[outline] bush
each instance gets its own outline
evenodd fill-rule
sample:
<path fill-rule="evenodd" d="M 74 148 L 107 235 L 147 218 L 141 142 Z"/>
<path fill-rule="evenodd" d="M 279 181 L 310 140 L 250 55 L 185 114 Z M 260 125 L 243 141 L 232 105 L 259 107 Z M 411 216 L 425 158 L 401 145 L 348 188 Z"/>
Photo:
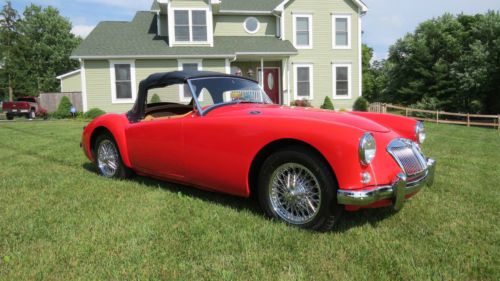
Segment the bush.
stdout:
<path fill-rule="evenodd" d="M 354 111 L 358 111 L 367 112 L 369 107 L 369 104 L 367 100 L 363 97 L 359 97 L 355 102 L 353 108 Z"/>
<path fill-rule="evenodd" d="M 312 106 L 309 100 L 296 100 L 291 103 L 291 106 L 302 107 L 312 107 Z"/>
<path fill-rule="evenodd" d="M 71 102 L 69 98 L 65 96 L 63 96 L 58 107 L 57 111 L 52 114 L 53 117 L 59 119 L 63 119 L 72 117 L 71 112 L 72 103 Z"/>
<path fill-rule="evenodd" d="M 47 111 L 48 110 L 42 109 L 38 109 L 40 110 L 36 113 L 36 117 L 42 119 L 46 120 L 47 118 L 48 120 L 49 115 Z"/>
<path fill-rule="evenodd" d="M 84 114 L 84 118 L 89 119 L 94 119 L 102 115 L 106 114 L 106 112 L 98 108 L 92 108 Z"/>
<path fill-rule="evenodd" d="M 326 96 L 323 104 L 321 107 L 322 109 L 333 110 L 334 110 L 334 106 L 332 102 L 332 101 L 329 96 Z"/>
<path fill-rule="evenodd" d="M 161 101 L 160 97 L 156 94 L 154 94 L 151 99 L 150 103 L 154 104 L 155 103 L 161 103 Z"/>

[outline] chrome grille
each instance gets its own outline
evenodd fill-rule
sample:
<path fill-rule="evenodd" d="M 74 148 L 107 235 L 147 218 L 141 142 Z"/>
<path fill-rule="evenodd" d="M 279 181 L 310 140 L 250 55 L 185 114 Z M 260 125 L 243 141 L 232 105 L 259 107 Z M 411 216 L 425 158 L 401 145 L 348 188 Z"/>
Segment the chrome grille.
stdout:
<path fill-rule="evenodd" d="M 417 145 L 413 142 L 409 140 L 403 139 L 396 139 L 389 144 L 388 151 L 393 157 L 406 174 L 409 177 L 413 177 L 418 176 L 423 173 L 427 170 L 427 165 L 425 159 Z"/>

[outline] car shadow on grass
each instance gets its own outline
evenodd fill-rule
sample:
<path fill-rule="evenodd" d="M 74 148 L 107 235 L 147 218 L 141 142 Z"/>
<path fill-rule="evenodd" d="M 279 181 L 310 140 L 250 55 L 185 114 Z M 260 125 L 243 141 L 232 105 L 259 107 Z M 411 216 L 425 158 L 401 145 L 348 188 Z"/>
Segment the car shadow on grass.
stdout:
<path fill-rule="evenodd" d="M 249 198 L 244 198 L 225 194 L 198 189 L 194 187 L 158 180 L 152 178 L 141 176 L 135 176 L 127 180 L 138 183 L 149 188 L 160 188 L 165 191 L 192 198 L 195 198 L 211 204 L 215 204 L 225 206 L 238 211 L 248 211 L 257 216 L 266 217 L 259 205 L 257 198 L 254 195 Z M 340 220 L 330 233 L 343 233 L 352 229 L 368 225 L 375 228 L 385 219 L 397 213 L 391 208 L 379 208 L 377 209 L 368 209 L 355 212 L 350 212 L 344 211 Z M 84 169 L 97 175 L 98 171 L 93 163 L 86 163 L 82 165 Z M 278 222 L 269 220 L 270 223 L 278 223 Z"/>

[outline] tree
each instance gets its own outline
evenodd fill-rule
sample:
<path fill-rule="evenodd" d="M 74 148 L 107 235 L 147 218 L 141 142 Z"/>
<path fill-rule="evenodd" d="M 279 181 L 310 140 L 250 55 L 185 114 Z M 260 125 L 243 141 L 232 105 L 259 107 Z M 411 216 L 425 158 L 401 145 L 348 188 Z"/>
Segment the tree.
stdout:
<path fill-rule="evenodd" d="M 56 78 L 57 75 L 74 69 L 78 67 L 78 63 L 70 59 L 70 55 L 73 49 L 80 43 L 81 39 L 74 36 L 71 32 L 71 23 L 60 15 L 58 10 L 52 7 L 43 8 L 32 4 L 26 8 L 23 14 L 24 16 L 19 25 L 19 31 L 22 35 L 22 39 L 20 48 L 27 63 L 24 66 L 31 79 L 26 79 L 28 90 L 30 95 L 36 95 L 40 92 L 46 91 L 46 92 L 58 90 L 59 84 Z"/>
<path fill-rule="evenodd" d="M 152 98 L 151 99 L 151 103 L 161 103 L 161 99 L 160 98 L 157 94 L 153 94 Z"/>
<path fill-rule="evenodd" d="M 9 0 L 3 7 L 0 13 L 0 61 L 3 80 L 6 81 L 9 101 L 13 101 L 13 81 L 17 75 L 14 61 L 14 57 L 16 52 L 19 35 L 17 31 L 17 23 L 19 19 L 19 16 L 17 12 L 12 6 L 11 2 Z"/>
<path fill-rule="evenodd" d="M 496 12 L 488 12 L 487 14 L 470 16 L 461 14 L 457 16 L 446 14 L 438 18 L 426 21 L 419 25 L 415 31 L 398 40 L 390 49 L 388 60 L 384 64 L 380 73 L 376 73 L 376 81 L 380 78 L 380 83 L 386 83 L 381 93 L 383 101 L 419 107 L 426 107 L 450 111 L 465 112 L 500 113 L 500 80 L 500 14 Z"/>

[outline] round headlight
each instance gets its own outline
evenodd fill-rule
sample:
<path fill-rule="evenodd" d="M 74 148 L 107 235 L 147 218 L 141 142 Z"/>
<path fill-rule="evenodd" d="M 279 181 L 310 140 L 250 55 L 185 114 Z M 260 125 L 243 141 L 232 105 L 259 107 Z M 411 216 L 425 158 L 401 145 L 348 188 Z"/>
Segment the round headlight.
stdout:
<path fill-rule="evenodd" d="M 422 122 L 417 122 L 417 124 L 415 128 L 415 134 L 417 141 L 421 144 L 423 144 L 425 142 L 426 136 L 424 125 Z"/>
<path fill-rule="evenodd" d="M 368 165 L 372 162 L 376 155 L 376 144 L 374 136 L 370 133 L 365 133 L 361 139 L 360 141 L 359 148 L 359 152 L 360 162 L 364 165 Z"/>

